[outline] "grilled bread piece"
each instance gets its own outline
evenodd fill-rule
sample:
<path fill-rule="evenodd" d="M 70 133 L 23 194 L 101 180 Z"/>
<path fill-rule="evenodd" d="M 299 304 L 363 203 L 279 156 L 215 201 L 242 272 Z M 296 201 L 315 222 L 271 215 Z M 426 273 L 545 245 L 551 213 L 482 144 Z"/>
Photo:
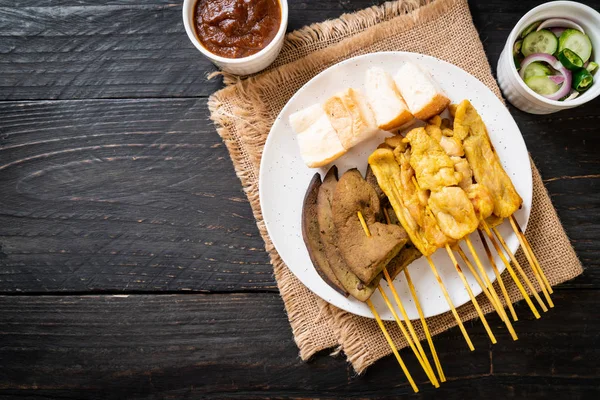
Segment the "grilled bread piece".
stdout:
<path fill-rule="evenodd" d="M 449 105 L 450 101 L 437 82 L 433 79 L 429 73 L 425 71 L 415 64 L 407 62 L 396 72 L 394 80 L 411 113 L 417 118 L 423 120 L 427 120 L 443 111 Z"/>
<path fill-rule="evenodd" d="M 384 70 L 378 67 L 373 67 L 366 71 L 366 95 L 374 113 L 377 125 L 381 130 L 394 130 L 406 125 L 414 120 L 414 118 L 397 88 L 395 83 L 391 76 Z"/>
<path fill-rule="evenodd" d="M 324 103 L 323 107 L 342 144 L 345 149 L 349 149 L 355 145 L 374 136 L 379 132 L 373 112 L 367 101 L 361 93 L 354 89 L 348 88 L 342 92 L 338 93 L 330 98 Z"/>
<path fill-rule="evenodd" d="M 289 119 L 293 129 L 297 134 L 297 139 L 302 157 L 307 166 L 311 168 L 317 168 L 328 164 L 346 153 L 346 149 L 342 145 L 336 132 L 330 122 L 323 109 L 318 103 L 308 108 L 297 112 L 291 115 Z"/>

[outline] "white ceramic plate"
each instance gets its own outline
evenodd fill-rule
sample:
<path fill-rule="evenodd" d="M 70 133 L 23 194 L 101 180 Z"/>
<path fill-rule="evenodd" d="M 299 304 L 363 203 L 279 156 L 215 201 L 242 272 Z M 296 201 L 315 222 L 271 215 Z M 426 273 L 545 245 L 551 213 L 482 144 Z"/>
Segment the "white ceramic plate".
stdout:
<path fill-rule="evenodd" d="M 309 183 L 315 172 L 320 172 L 323 177 L 328 168 L 310 169 L 302 161 L 294 133 L 288 121 L 291 114 L 318 102 L 322 102 L 335 93 L 349 87 L 363 90 L 365 72 L 369 67 L 379 66 L 393 74 L 404 61 L 412 61 L 430 72 L 454 103 L 468 98 L 483 118 L 504 167 L 523 199 L 523 207 L 514 215 L 524 229 L 529 217 L 532 198 L 532 174 L 527 150 L 521 134 L 513 118 L 499 99 L 481 82 L 463 70 L 451 64 L 429 56 L 404 52 L 382 52 L 352 58 L 333 66 L 316 76 L 299 90 L 289 101 L 275 121 L 265 145 L 260 169 L 259 186 L 262 211 L 268 232 L 276 248 L 283 260 L 292 271 L 309 289 L 328 302 L 351 313 L 367 317 L 373 317 L 367 305 L 351 297 L 342 296 L 324 282 L 313 267 L 301 234 L 301 215 L 304 196 Z M 449 311 L 449 307 L 426 261 L 422 258 L 410 265 L 409 269 L 426 318 Z M 460 306 L 470 300 L 445 250 L 441 248 L 432 258 L 455 306 Z M 368 157 L 385 136 L 381 136 L 360 144 L 334 162 L 338 166 L 340 175 L 350 168 L 356 167 L 365 175 Z M 395 285 L 407 310 L 410 319 L 417 319 L 418 315 L 403 275 L 399 274 L 395 281 Z M 518 249 L 518 240 L 506 221 L 499 229 L 512 251 Z M 390 320 L 394 319 L 377 291 L 371 298 L 383 319 Z M 465 267 L 465 273 L 475 295 L 481 293 L 481 289 Z M 476 233 L 471 235 L 479 254 L 485 258 L 485 253 Z M 483 258 L 490 279 L 494 281 L 495 277 L 489 263 Z M 505 269 L 500 259 L 496 254 L 496 264 L 500 270 Z"/>

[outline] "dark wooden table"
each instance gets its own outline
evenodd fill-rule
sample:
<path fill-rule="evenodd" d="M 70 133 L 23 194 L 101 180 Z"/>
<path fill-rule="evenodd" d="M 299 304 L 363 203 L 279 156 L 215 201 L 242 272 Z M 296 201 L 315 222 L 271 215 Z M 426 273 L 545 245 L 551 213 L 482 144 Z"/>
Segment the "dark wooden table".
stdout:
<path fill-rule="evenodd" d="M 342 357 L 332 358 L 324 351 L 307 364 L 300 361 L 267 256 L 247 202 L 223 144 L 208 119 L 207 96 L 222 85 L 218 80 L 206 81 L 206 75 L 215 69 L 189 43 L 181 23 L 181 3 L 168 0 L 40 0 L 0 0 L 0 329 L 0 397 L 5 398 L 244 398 L 381 398 L 412 393 L 394 359 L 383 359 L 358 378 Z M 416 362 L 408 365 L 420 383 L 422 398 L 600 398 L 600 244 L 595 240 L 600 234 L 600 100 L 574 110 L 546 116 L 527 115 L 511 107 L 567 231 L 586 270 L 582 276 L 555 289 L 555 308 L 536 322 L 520 303 L 519 341 L 513 343 L 503 329 L 496 329 L 498 344 L 491 347 L 481 324 L 467 324 L 477 350 L 469 353 L 456 328 L 435 338 L 449 381 L 436 391 L 428 385 Z M 471 1 L 472 13 L 493 69 L 510 29 L 524 13 L 542 1 L 487 1 Z M 378 1 L 290 1 L 290 29 L 369 6 Z M 496 316 L 489 316 L 492 326 L 502 325 Z M 585 2 L 598 10 L 600 0 Z"/>

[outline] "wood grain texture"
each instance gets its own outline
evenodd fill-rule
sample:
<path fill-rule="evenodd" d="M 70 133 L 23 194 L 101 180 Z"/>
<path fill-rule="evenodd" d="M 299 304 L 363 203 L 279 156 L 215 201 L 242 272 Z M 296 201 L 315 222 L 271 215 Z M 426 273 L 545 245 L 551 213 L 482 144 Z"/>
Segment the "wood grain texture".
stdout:
<path fill-rule="evenodd" d="M 0 243 L 0 291 L 129 291 L 176 290 L 215 291 L 276 290 L 271 268 L 248 203 L 233 169 L 225 147 L 209 122 L 206 101 L 202 99 L 177 100 L 44 102 L 0 104 L 3 133 L 0 138 Z"/>
<path fill-rule="evenodd" d="M 411 390 L 393 358 L 388 357 L 375 365 L 362 377 L 353 376 L 342 357 L 333 358 L 323 354 L 308 364 L 299 361 L 286 316 L 281 312 L 283 305 L 277 294 L 188 295 L 153 296 L 20 296 L 0 297 L 0 359 L 11 361 L 1 367 L 0 395 L 4 398 L 33 396 L 45 398 L 136 398 L 143 399 L 211 396 L 215 398 L 258 398 L 263 396 L 282 398 L 382 398 L 410 394 Z M 495 316 L 489 320 L 497 335 L 499 344 L 490 346 L 484 330 L 477 323 L 467 326 L 476 347 L 475 352 L 469 352 L 455 329 L 436 337 L 436 344 L 449 381 L 437 390 L 425 383 L 426 378 L 409 350 L 401 351 L 421 390 L 419 398 L 495 398 L 494 393 L 501 393 L 507 398 L 566 398 L 577 395 L 600 395 L 600 368 L 596 361 L 600 353 L 594 343 L 600 338 L 600 322 L 595 316 L 600 310 L 595 290 L 558 291 L 555 301 L 561 306 L 544 315 L 542 322 L 533 320 L 523 313 L 523 319 L 514 325 L 521 339 L 513 343 Z"/>
<path fill-rule="evenodd" d="M 208 118 L 206 99 L 176 99 L 0 102 L 1 135 L 0 143 L 0 293 L 72 291 L 220 291 L 277 290 L 270 265 L 247 202 L 226 151 Z M 571 111 L 568 117 L 560 114 L 536 117 L 512 110 L 541 172 L 567 231 L 586 268 L 585 275 L 565 285 L 600 288 L 600 247 L 595 239 L 600 236 L 598 152 L 595 127 L 600 116 L 595 103 Z"/>
<path fill-rule="evenodd" d="M 181 2 L 157 1 L 111 1 L 101 5 L 94 1 L 61 0 L 56 2 L 46 0 L 42 1 L 0 1 L 0 98 L 13 100 L 32 99 L 130 98 L 135 97 L 189 97 L 206 96 L 218 89 L 221 84 L 219 79 L 208 81 L 205 77 L 216 68 L 197 51 L 189 40 L 183 27 Z M 336 17 L 343 13 L 367 7 L 374 2 L 367 0 L 350 2 L 290 2 L 289 30 L 297 29 L 309 23 Z"/>
<path fill-rule="evenodd" d="M 100 4 L 92 0 L 16 0 L 1 0 L 0 5 L 0 100 L 159 97 L 188 97 L 207 96 L 221 86 L 218 79 L 207 81 L 205 76 L 216 69 L 192 46 L 184 31 L 181 14 L 181 1 L 155 0 L 141 0 L 133 2 L 124 0 L 111 0 Z M 515 2 L 495 0 L 469 2 L 490 62 L 494 69 L 509 31 L 525 12 L 544 1 L 526 0 Z M 291 30 L 383 2 L 383 0 L 289 1 L 289 26 Z M 586 0 L 585 3 L 598 8 L 598 1 Z"/>
<path fill-rule="evenodd" d="M 0 295 L 0 399 L 312 398 L 395 398 L 412 393 L 394 359 L 388 357 L 375 364 L 364 376 L 356 377 L 342 357 L 332 358 L 325 352 L 302 364 L 252 214 L 224 147 L 209 120 L 205 97 L 221 86 L 219 80 L 207 81 L 205 76 L 215 69 L 190 45 L 181 22 L 181 0 L 0 0 Z M 454 329 L 434 338 L 449 381 L 436 391 L 428 385 L 410 351 L 401 351 L 422 390 L 415 398 L 588 399 L 600 398 L 599 340 L 600 237 L 600 142 L 597 138 L 600 110 L 598 100 L 583 107 L 548 116 L 531 116 L 510 107 L 585 270 L 583 275 L 558 287 L 554 296 L 556 307 L 536 321 L 521 303 L 517 304 L 519 341 L 512 342 L 496 316 L 487 317 L 499 343 L 491 347 L 480 322 L 466 324 L 477 351 L 467 352 L 459 331 Z M 470 1 L 470 7 L 493 70 L 510 29 L 524 13 L 545 0 L 502 1 Z M 290 1 L 290 29 L 383 2 L 379 0 L 329 0 L 325 1 Z M 586 0 L 594 9 L 600 9 L 598 0 Z M 131 294 L 111 297 L 99 293 Z"/>

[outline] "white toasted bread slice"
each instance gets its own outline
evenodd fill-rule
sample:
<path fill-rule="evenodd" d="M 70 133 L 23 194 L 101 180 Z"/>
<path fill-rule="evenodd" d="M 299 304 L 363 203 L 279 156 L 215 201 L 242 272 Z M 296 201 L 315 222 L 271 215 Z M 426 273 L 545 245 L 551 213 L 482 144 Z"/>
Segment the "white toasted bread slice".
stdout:
<path fill-rule="evenodd" d="M 343 155 L 346 151 L 340 141 L 336 132 L 330 122 L 321 105 L 317 104 L 297 112 L 291 115 L 289 119 L 292 127 L 297 134 L 297 139 L 302 157 L 307 166 L 311 168 L 317 168 L 328 164 Z"/>
<path fill-rule="evenodd" d="M 373 136 L 379 132 L 374 115 L 365 97 L 359 92 L 349 87 L 348 89 L 333 96 L 326 101 L 323 107 L 342 144 L 345 149 L 349 149 L 355 145 Z"/>
<path fill-rule="evenodd" d="M 421 120 L 427 120 L 443 111 L 448 105 L 450 101 L 436 81 L 431 76 L 428 72 L 423 70 L 418 66 L 407 61 L 398 71 L 394 77 L 396 85 L 412 114 L 417 118 Z"/>
<path fill-rule="evenodd" d="M 384 70 L 378 67 L 374 67 L 367 70 L 366 75 L 366 95 L 375 117 L 378 128 L 384 130 L 394 130 L 402 126 L 406 125 L 414 119 L 412 114 L 397 88 L 395 83 L 391 76 Z"/>

